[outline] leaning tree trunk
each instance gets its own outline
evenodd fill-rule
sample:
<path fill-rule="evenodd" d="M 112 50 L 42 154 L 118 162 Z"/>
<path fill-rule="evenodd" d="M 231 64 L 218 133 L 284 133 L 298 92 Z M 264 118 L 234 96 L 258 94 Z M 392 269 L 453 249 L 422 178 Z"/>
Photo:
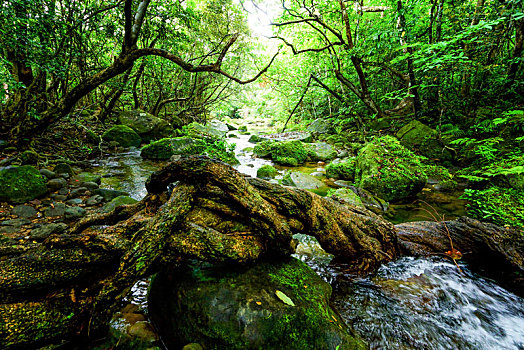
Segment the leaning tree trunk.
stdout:
<path fill-rule="evenodd" d="M 81 221 L 66 234 L 51 236 L 42 243 L 17 246 L 0 246 L 0 315 L 0 348 L 24 349 L 59 340 L 100 335 L 123 298 L 136 281 L 154 272 L 164 264 L 183 264 L 186 259 L 200 259 L 210 262 L 247 263 L 256 261 L 259 257 L 288 255 L 294 251 L 293 233 L 299 232 L 314 235 L 325 249 L 348 263 L 356 273 L 368 273 L 399 255 L 393 226 L 367 210 L 343 205 L 306 191 L 287 188 L 258 179 L 246 178 L 226 164 L 200 157 L 191 157 L 172 163 L 151 176 L 146 185 L 149 194 L 141 201 L 133 205 L 120 207 L 110 213 L 91 216 Z"/>

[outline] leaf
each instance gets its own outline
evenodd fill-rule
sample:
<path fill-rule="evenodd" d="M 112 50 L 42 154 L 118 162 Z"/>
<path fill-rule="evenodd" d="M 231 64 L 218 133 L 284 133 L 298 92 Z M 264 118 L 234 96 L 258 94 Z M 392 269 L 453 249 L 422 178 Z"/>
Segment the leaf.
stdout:
<path fill-rule="evenodd" d="M 276 295 L 281 301 L 290 306 L 295 306 L 294 302 L 285 294 L 282 292 L 278 290 L 275 293 Z"/>

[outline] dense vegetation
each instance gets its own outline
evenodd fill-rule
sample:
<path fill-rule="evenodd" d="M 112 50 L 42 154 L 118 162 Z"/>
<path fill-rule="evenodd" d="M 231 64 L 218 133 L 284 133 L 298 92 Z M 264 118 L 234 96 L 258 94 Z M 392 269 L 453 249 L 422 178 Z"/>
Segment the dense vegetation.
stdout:
<path fill-rule="evenodd" d="M 224 0 L 184 1 L 119 0 L 59 1 L 4 0 L 0 2 L 0 18 L 5 25 L 0 30 L 0 131 L 3 147 L 39 148 L 37 140 L 49 129 L 58 126 L 78 129 L 76 147 L 92 153 L 98 133 L 107 130 L 120 110 L 142 109 L 171 123 L 176 129 L 196 121 L 204 123 L 213 116 L 238 118 L 241 109 L 262 118 L 271 118 L 279 128 L 301 129 L 317 118 L 330 120 L 336 133 L 326 138 L 329 143 L 353 147 L 352 141 L 367 142 L 373 134 L 396 134 L 400 128 L 415 119 L 430 127 L 437 143 L 417 146 L 414 150 L 428 158 L 426 162 L 462 167 L 454 181 L 467 181 L 471 190 L 465 196 L 470 199 L 490 187 L 522 189 L 524 126 L 523 102 L 524 88 L 522 61 L 524 34 L 524 11 L 520 0 L 398 1 L 387 0 L 356 2 L 322 0 L 306 3 L 293 0 L 272 3 L 272 37 L 267 40 L 253 34 L 247 17 L 268 3 Z M 483 218 L 490 217 L 479 208 L 472 208 L 472 213 Z M 275 154 L 282 164 L 288 164 L 284 155 Z M 429 150 L 440 149 L 439 154 L 426 154 L 424 147 Z"/>

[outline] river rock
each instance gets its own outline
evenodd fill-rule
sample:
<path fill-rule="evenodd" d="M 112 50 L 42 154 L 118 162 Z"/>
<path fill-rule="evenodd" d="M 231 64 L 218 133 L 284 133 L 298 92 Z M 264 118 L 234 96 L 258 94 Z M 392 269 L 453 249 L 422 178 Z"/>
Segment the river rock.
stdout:
<path fill-rule="evenodd" d="M 203 125 L 196 122 L 191 122 L 187 127 L 187 134 L 192 137 L 196 137 L 199 138 L 203 137 L 215 139 L 216 138 L 221 138 L 225 136 L 228 130 L 226 125 L 225 128 L 219 123 L 208 123 L 208 125 Z"/>
<path fill-rule="evenodd" d="M 39 157 L 38 153 L 33 150 L 26 150 L 20 155 L 20 159 L 23 165 L 35 165 L 38 163 Z"/>
<path fill-rule="evenodd" d="M 347 204 L 364 208 L 365 207 L 362 201 L 358 195 L 350 189 L 346 188 L 340 188 L 335 191 L 330 197 L 335 199 L 340 202 L 344 204 Z"/>
<path fill-rule="evenodd" d="M 262 166 L 257 170 L 257 176 L 258 178 L 269 179 L 275 178 L 278 174 L 278 171 L 272 166 L 267 164 Z"/>
<path fill-rule="evenodd" d="M 188 137 L 180 137 L 176 138 L 165 138 L 151 143 L 145 146 L 141 150 L 141 157 L 147 159 L 161 159 L 165 160 L 170 159 L 171 156 L 176 155 L 193 155 L 202 153 L 206 147 L 205 142 L 199 139 Z"/>
<path fill-rule="evenodd" d="M 283 261 L 262 262 L 250 267 L 216 267 L 195 263 L 187 270 L 168 273 L 164 271 L 156 275 L 151 282 L 149 297 L 149 311 L 152 318 L 168 348 L 180 348 L 189 343 L 200 343 L 203 348 L 248 349 L 367 349 L 366 345 L 347 327 L 338 315 L 328 304 L 332 288 L 304 263 L 294 258 L 289 258 Z"/>
<path fill-rule="evenodd" d="M 57 202 L 53 202 L 52 206 L 49 207 L 44 210 L 44 215 L 47 217 L 56 217 L 63 216 L 65 213 L 66 205 L 63 203 Z"/>
<path fill-rule="evenodd" d="M 108 142 L 117 142 L 119 146 L 126 147 L 137 147 L 141 145 L 142 140 L 140 136 L 131 128 L 125 125 L 117 125 L 104 132 L 102 136 L 103 139 Z"/>
<path fill-rule="evenodd" d="M 258 143 L 264 141 L 265 139 L 258 135 L 252 134 L 254 135 L 251 135 L 248 141 L 248 142 L 253 143 Z"/>
<path fill-rule="evenodd" d="M 39 171 L 41 175 L 45 176 L 48 180 L 52 179 L 56 177 L 56 173 L 48 169 L 42 168 L 44 169 L 40 169 L 40 171 Z"/>
<path fill-rule="evenodd" d="M 122 191 L 115 190 L 111 189 L 106 189 L 100 188 L 92 191 L 92 193 L 98 195 L 102 196 L 104 201 L 109 202 L 116 198 L 120 196 L 129 196 L 129 193 Z"/>
<path fill-rule="evenodd" d="M 37 213 L 36 209 L 30 206 L 26 205 L 17 205 L 12 209 L 11 214 L 23 218 L 31 218 L 36 217 Z"/>
<path fill-rule="evenodd" d="M 61 233 L 67 229 L 68 229 L 68 225 L 64 223 L 54 223 L 50 224 L 45 224 L 39 227 L 32 230 L 30 234 L 30 238 L 33 240 L 42 240 L 46 239 L 49 235 L 56 233 Z"/>
<path fill-rule="evenodd" d="M 73 169 L 70 164 L 64 163 L 59 163 L 54 167 L 53 172 L 56 174 L 66 174 L 73 175 L 74 173 Z"/>
<path fill-rule="evenodd" d="M 73 180 L 73 184 L 78 186 L 86 182 L 93 182 L 99 185 L 101 184 L 101 176 L 99 175 L 94 174 L 86 172 L 82 172 L 74 177 Z"/>
<path fill-rule="evenodd" d="M 95 195 L 90 197 L 85 201 L 86 206 L 94 206 L 99 204 L 103 202 L 105 198 L 100 195 Z"/>
<path fill-rule="evenodd" d="M 66 204 L 71 205 L 81 205 L 83 202 L 84 201 L 80 198 L 74 198 L 69 200 L 68 201 L 67 199 Z"/>
<path fill-rule="evenodd" d="M 100 185 L 94 182 L 85 182 L 80 185 L 81 187 L 85 187 L 90 190 L 98 189 Z"/>
<path fill-rule="evenodd" d="M 306 148 L 308 152 L 308 156 L 310 160 L 315 161 L 328 161 L 336 158 L 337 154 L 336 150 L 329 144 L 322 142 L 317 142 L 310 144 L 306 144 Z"/>
<path fill-rule="evenodd" d="M 65 218 L 69 220 L 79 219 L 80 218 L 86 215 L 86 210 L 83 208 L 75 206 L 72 207 L 67 207 L 65 210 Z"/>
<path fill-rule="evenodd" d="M 307 189 L 309 190 L 314 189 L 318 189 L 326 186 L 324 183 L 315 177 L 301 172 L 292 172 L 285 175 L 281 183 L 288 186 L 293 186 L 302 189 Z"/>
<path fill-rule="evenodd" d="M 356 187 L 350 184 L 347 188 L 355 193 L 359 197 L 365 208 L 379 215 L 383 214 L 387 211 L 389 207 L 389 203 L 381 198 L 362 188 Z"/>
<path fill-rule="evenodd" d="M 109 212 L 113 210 L 117 207 L 119 206 L 133 204 L 137 202 L 137 200 L 131 197 L 127 196 L 120 196 L 115 198 L 108 203 L 103 206 L 102 211 L 105 212 Z"/>
<path fill-rule="evenodd" d="M 54 178 L 48 181 L 47 184 L 46 184 L 50 192 L 53 192 L 58 190 L 66 186 L 67 185 L 67 181 L 64 178 L 60 177 L 58 178 Z"/>
<path fill-rule="evenodd" d="M 47 188 L 43 177 L 37 169 L 29 165 L 23 165 L 25 166 L 0 168 L 0 201 L 7 201 L 17 204 L 29 201 L 39 197 L 47 193 Z"/>
<path fill-rule="evenodd" d="M 85 187 L 79 187 L 71 190 L 68 196 L 70 197 L 68 198 L 77 198 L 84 195 L 88 194 L 89 190 Z"/>
<path fill-rule="evenodd" d="M 120 123 L 129 127 L 135 131 L 141 138 L 145 142 L 150 142 L 150 141 L 168 137 L 174 133 L 173 127 L 167 121 L 140 110 L 132 110 L 128 111 L 120 112 L 118 119 Z"/>
<path fill-rule="evenodd" d="M 360 187 L 365 189 L 377 195 L 387 201 L 396 201 L 414 196 L 425 186 L 427 179 L 424 168 L 417 156 L 411 151 L 402 146 L 396 138 L 389 136 L 384 136 L 373 140 L 364 147 L 357 156 L 356 163 L 355 183 Z"/>

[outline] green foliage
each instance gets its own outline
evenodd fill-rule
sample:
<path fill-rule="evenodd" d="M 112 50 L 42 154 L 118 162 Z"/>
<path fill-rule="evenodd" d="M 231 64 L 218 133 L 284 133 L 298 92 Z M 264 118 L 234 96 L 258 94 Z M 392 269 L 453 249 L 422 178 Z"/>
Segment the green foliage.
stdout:
<path fill-rule="evenodd" d="M 469 215 L 482 221 L 486 221 L 494 223 L 498 225 L 506 225 L 520 227 L 524 227 L 524 212 L 522 208 L 524 208 L 524 191 L 508 188 L 502 188 L 494 186 L 483 190 L 466 189 L 461 198 L 468 200 L 467 210 Z"/>
<path fill-rule="evenodd" d="M 353 181 L 355 177 L 355 171 L 356 159 L 354 158 L 348 161 L 339 163 L 331 163 L 327 165 L 326 170 L 326 176 L 329 178 L 341 179 L 346 180 Z"/>
<path fill-rule="evenodd" d="M 257 177 L 262 178 L 275 178 L 278 173 L 278 171 L 272 166 L 267 164 L 262 166 L 257 170 Z"/>

